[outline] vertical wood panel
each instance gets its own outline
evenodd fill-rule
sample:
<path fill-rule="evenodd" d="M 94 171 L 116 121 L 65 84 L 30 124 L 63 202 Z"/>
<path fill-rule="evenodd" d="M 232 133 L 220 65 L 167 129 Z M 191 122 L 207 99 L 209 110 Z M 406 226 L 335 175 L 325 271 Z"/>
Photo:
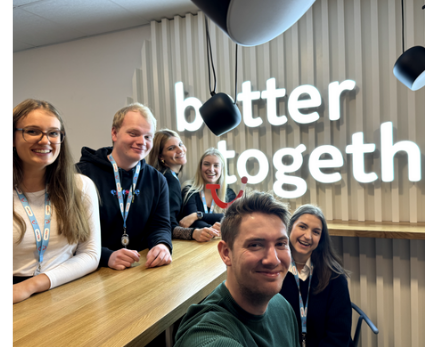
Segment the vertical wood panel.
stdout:
<path fill-rule="evenodd" d="M 396 42 L 397 35 L 396 34 L 396 7 L 399 3 L 399 1 L 393 0 L 389 0 L 388 5 L 389 5 L 388 12 L 388 26 L 389 38 L 388 42 L 390 59 L 395 62 L 401 52 L 401 46 L 400 41 Z M 394 77 L 389 80 L 389 96 L 388 100 L 389 104 L 389 117 L 393 124 L 394 129 L 398 129 L 398 117 L 397 110 L 398 106 L 397 95 L 397 81 Z M 400 222 L 400 211 L 399 196 L 400 192 L 399 187 L 399 179 L 398 170 L 395 170 L 395 180 L 391 184 L 391 206 L 392 222 Z M 394 166 L 398 168 L 398 158 L 395 158 Z"/>
<path fill-rule="evenodd" d="M 284 34 L 264 45 L 257 47 L 239 47 L 238 88 L 239 92 L 243 81 L 252 81 L 252 90 L 265 90 L 267 78 L 276 77 L 276 88 L 285 88 L 288 96 L 297 86 L 308 83 L 317 87 L 321 94 L 324 108 L 319 121 L 302 129 L 290 116 L 287 110 L 288 97 L 277 100 L 279 115 L 286 115 L 289 122 L 280 126 L 272 126 L 267 122 L 265 100 L 259 100 L 253 110 L 253 116 L 263 118 L 263 124 L 258 128 L 247 128 L 243 122 L 233 131 L 217 139 L 205 126 L 195 133 L 185 131 L 180 134 L 188 147 L 188 163 L 184 170 L 184 180 L 193 176 L 201 153 L 208 147 L 215 146 L 218 140 L 225 139 L 229 150 L 236 150 L 236 157 L 229 160 L 229 174 L 236 174 L 236 163 L 239 155 L 246 149 L 256 148 L 264 152 L 269 160 L 269 174 L 266 180 L 251 188 L 271 191 L 275 178 L 275 170 L 272 164 L 272 156 L 279 149 L 304 143 L 307 147 L 302 168 L 291 175 L 302 176 L 307 182 L 309 191 L 303 198 L 291 199 L 291 209 L 309 201 L 320 205 L 329 219 L 364 220 L 368 217 L 376 220 L 403 221 L 425 221 L 425 215 L 420 213 L 420 201 L 424 201 L 425 180 L 414 184 L 409 182 L 406 156 L 395 156 L 395 182 L 381 184 L 380 151 L 380 123 L 392 120 L 394 127 L 394 142 L 409 140 L 418 143 L 424 157 L 425 141 L 420 135 L 425 129 L 419 129 L 425 110 L 425 88 L 416 92 L 409 91 L 393 77 L 392 68 L 401 51 L 401 36 L 400 3 L 396 0 L 368 0 L 338 1 L 318 0 L 302 19 Z M 360 305 L 378 326 L 380 333 L 377 338 L 363 324 L 361 346 L 420 346 L 424 336 L 425 317 L 420 308 L 425 306 L 425 242 L 397 240 L 342 238 L 335 238 L 345 266 L 352 273 L 348 281 L 352 301 Z M 203 14 L 151 23 L 151 41 L 143 43 L 141 68 L 135 71 L 133 78 L 133 94 L 127 101 L 137 100 L 150 106 L 163 125 L 176 126 L 175 114 L 174 83 L 183 80 L 186 97 L 196 96 L 202 103 L 209 99 Z M 341 169 L 342 181 L 333 187 L 318 183 L 308 174 L 308 155 L 316 147 L 325 144 L 337 146 L 343 154 L 345 166 Z M 217 68 L 218 90 L 234 96 L 234 44 L 209 20 L 214 59 Z M 378 174 L 379 185 L 357 183 L 350 169 L 351 155 L 345 155 L 345 146 L 351 143 L 351 135 L 360 131 L 365 132 L 365 143 L 375 143 L 378 148 L 372 159 L 367 157 L 366 169 L 371 169 Z M 328 111 L 328 86 L 331 81 L 342 81 L 354 78 L 357 86 L 355 92 L 341 96 L 341 120 L 330 123 Z M 425 20 L 417 21 L 417 0 L 406 5 L 406 48 L 423 43 Z M 240 177 L 233 188 L 238 189 Z"/>
<path fill-rule="evenodd" d="M 415 5 L 419 2 L 406 1 L 405 4 L 406 45 L 406 49 L 407 49 L 413 46 L 415 41 L 414 38 L 414 11 L 420 11 L 420 5 Z M 408 131 L 408 136 L 412 141 L 416 141 L 416 93 L 412 91 L 408 90 L 407 107 Z M 409 182 L 409 200 L 410 222 L 414 223 L 418 223 L 418 191 L 416 183 Z M 411 160 L 414 158 L 410 158 L 407 160 Z"/>
<path fill-rule="evenodd" d="M 354 41 L 355 49 L 355 80 L 360 89 L 359 93 L 356 96 L 356 100 L 355 123 L 354 132 L 362 131 L 364 129 L 363 122 L 363 115 L 364 111 L 363 104 L 363 87 L 362 83 L 363 79 L 362 52 L 362 30 L 361 7 L 361 0 L 354 0 L 354 20 L 355 42 Z M 353 187 L 357 193 L 357 221 L 363 221 L 366 219 L 365 214 L 365 192 L 363 186 L 359 183 L 353 180 Z"/>
<path fill-rule="evenodd" d="M 307 59 L 307 63 L 305 67 L 307 71 L 307 83 L 315 86 L 315 72 L 314 37 L 313 9 L 311 8 L 306 14 L 306 23 L 307 47 L 306 51 Z M 309 199 L 307 202 L 318 206 L 318 199 L 317 184 L 311 174 L 307 181 L 308 188 L 309 194 Z M 316 145 L 316 123 L 308 125 L 308 146 L 313 149 Z M 333 216 L 328 212 L 333 206 L 329 206 L 329 202 L 327 200 L 326 207 L 326 212 L 330 219 L 333 219 Z"/>
<path fill-rule="evenodd" d="M 360 220 L 425 221 L 425 216 L 417 211 L 424 198 L 425 179 L 418 183 L 409 183 L 407 161 L 403 154 L 395 156 L 395 182 L 381 183 L 380 154 L 380 123 L 390 120 L 394 123 L 394 142 L 407 139 L 417 142 L 423 152 L 425 141 L 417 136 L 418 120 L 424 112 L 424 91 L 412 92 L 399 84 L 392 74 L 392 65 L 399 54 L 401 22 L 399 4 L 396 0 L 356 0 L 352 2 L 320 0 L 293 27 L 277 38 L 261 46 L 240 48 L 238 90 L 243 81 L 251 80 L 253 90 L 265 90 L 267 78 L 275 77 L 277 88 L 286 88 L 287 96 L 299 85 L 308 83 L 317 86 L 324 102 L 319 121 L 303 127 L 292 120 L 287 110 L 288 97 L 277 100 L 279 114 L 288 116 L 288 123 L 277 127 L 267 122 L 265 100 L 254 101 L 253 116 L 263 118 L 263 124 L 257 128 L 247 128 L 243 122 L 232 132 L 221 136 L 227 143 L 227 149 L 236 151 L 236 156 L 228 161 L 231 174 L 236 174 L 237 157 L 246 149 L 255 148 L 265 153 L 269 161 L 269 176 L 253 189 L 272 190 L 276 171 L 272 164 L 272 156 L 279 148 L 293 147 L 305 142 L 307 148 L 302 168 L 292 175 L 300 176 L 307 181 L 308 191 L 305 197 L 294 199 L 292 209 L 306 202 L 319 204 L 329 219 Z M 174 85 L 178 80 L 184 83 L 185 97 L 197 97 L 203 104 L 208 98 L 204 19 L 200 12 L 197 16 L 189 14 L 184 18 L 176 16 L 172 21 L 151 22 L 151 41 L 142 45 L 142 66 L 134 73 L 132 100 L 145 102 L 158 118 L 159 126 L 176 127 Z M 318 183 L 308 172 L 308 157 L 314 148 L 326 144 L 337 146 L 343 154 L 344 164 L 340 171 L 343 180 L 334 185 Z M 218 91 L 234 95 L 233 81 L 234 45 L 222 31 L 209 20 L 212 46 L 218 81 Z M 379 177 L 375 185 L 357 183 L 351 171 L 351 155 L 345 155 L 345 146 L 351 143 L 351 135 L 359 131 L 365 132 L 365 143 L 375 143 L 378 147 L 373 156 L 366 155 L 366 171 L 372 169 Z M 183 176 L 187 179 L 193 175 L 201 153 L 208 147 L 215 146 L 220 139 L 214 136 L 204 125 L 198 133 L 186 131 L 181 134 L 188 147 L 188 163 Z M 356 92 L 341 95 L 341 119 L 335 122 L 329 121 L 328 100 L 328 86 L 331 81 L 343 81 L 350 78 L 357 82 Z M 417 1 L 406 4 L 406 46 L 413 45 L 415 36 L 423 37 L 424 24 L 414 18 Z M 250 162 L 254 172 L 258 171 L 258 164 Z M 185 110 L 190 113 L 193 118 L 193 110 Z M 347 49 L 354 54 L 347 55 Z"/>
<path fill-rule="evenodd" d="M 169 28 L 170 24 L 168 19 L 163 19 L 161 22 L 162 45 L 161 50 L 162 50 L 163 68 L 163 86 L 160 92 L 167 90 L 173 90 L 174 86 L 173 79 L 171 59 L 172 55 L 171 54 L 169 38 L 170 36 Z M 162 111 L 161 113 L 162 121 L 157 128 L 172 128 L 172 118 L 168 116 L 172 114 L 171 108 L 173 103 L 172 93 L 163 93 L 163 97 L 164 99 Z"/>
<path fill-rule="evenodd" d="M 153 93 L 152 97 L 153 101 L 151 108 L 153 114 L 160 114 L 160 86 L 159 88 L 160 75 L 162 68 L 160 60 L 161 45 L 160 28 L 159 24 L 156 22 L 151 22 L 152 49 L 151 52 L 152 57 L 151 61 L 152 71 L 152 85 L 148 87 L 153 88 Z"/>
<path fill-rule="evenodd" d="M 371 51 L 372 55 L 371 58 L 372 80 L 372 98 L 375 100 L 380 100 L 380 77 L 379 73 L 380 63 L 379 41 L 378 36 L 379 32 L 378 27 L 379 23 L 378 16 L 378 0 L 370 0 L 371 22 Z M 382 221 L 382 195 L 381 182 L 379 179 L 374 182 L 374 219 L 377 223 Z M 380 116 L 381 113 L 380 102 L 374 102 L 372 105 L 372 111 L 373 129 L 379 129 L 381 123 Z M 375 160 L 374 161 L 373 170 L 378 173 L 381 171 L 381 167 L 379 157 L 379 152 L 375 151 L 374 156 Z M 377 148 L 380 148 L 379 143 L 380 136 L 376 132 L 370 139 L 377 144 Z"/>
<path fill-rule="evenodd" d="M 345 52 L 346 48 L 345 35 L 344 0 L 338 0 L 337 6 L 338 16 L 337 15 L 338 23 L 338 66 L 337 75 L 339 76 L 339 80 L 341 81 L 346 79 L 346 56 Z M 342 180 L 341 183 L 341 201 L 340 205 L 341 211 L 341 219 L 345 221 L 349 220 L 349 215 L 348 176 L 348 168 L 349 166 L 348 161 L 349 159 L 347 155 L 344 155 L 346 165 L 341 171 Z M 346 106 L 343 108 L 342 117 L 338 122 L 339 128 L 339 139 L 340 143 L 344 143 L 349 142 L 349 136 L 347 137 L 347 115 L 347 102 L 341 102 L 341 107 L 343 103 Z"/>

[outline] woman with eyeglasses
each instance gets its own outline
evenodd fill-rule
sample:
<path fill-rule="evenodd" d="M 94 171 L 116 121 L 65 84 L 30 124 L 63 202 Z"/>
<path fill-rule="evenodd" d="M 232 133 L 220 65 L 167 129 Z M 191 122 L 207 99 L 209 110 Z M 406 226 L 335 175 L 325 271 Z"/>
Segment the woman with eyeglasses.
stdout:
<path fill-rule="evenodd" d="M 163 174 L 167 180 L 169 192 L 170 218 L 173 238 L 178 239 L 185 239 L 189 240 L 194 239 L 200 242 L 209 241 L 208 235 L 214 235 L 218 232 L 209 227 L 199 228 L 186 228 L 179 226 L 178 222 L 180 218 L 182 204 L 181 187 L 178 176 L 187 161 L 186 154 L 187 150 L 180 137 L 175 131 L 168 129 L 161 129 L 155 133 L 152 150 L 149 155 L 149 164 L 155 168 Z"/>
<path fill-rule="evenodd" d="M 280 292 L 292 306 L 298 321 L 301 347 L 304 340 L 307 347 L 320 346 L 352 346 L 351 333 L 352 314 L 351 303 L 347 281 L 348 274 L 342 265 L 332 245 L 325 217 L 319 207 L 312 205 L 303 205 L 295 211 L 288 225 L 288 233 L 292 257 L 292 264 L 285 278 Z"/>
<path fill-rule="evenodd" d="M 215 204 L 210 190 L 206 189 L 206 184 L 219 184 L 220 188 L 216 191 L 220 201 L 227 202 L 233 201 L 236 197 L 235 192 L 227 186 L 226 179 L 226 162 L 220 151 L 214 148 L 210 148 L 205 151 L 200 160 L 194 178 L 184 188 L 182 192 L 183 205 L 182 212 L 183 219 L 178 223 L 183 227 L 193 227 L 198 228 L 211 227 L 217 231 L 204 236 L 206 236 L 205 242 L 216 236 L 220 236 L 221 220 L 223 217 L 223 210 Z"/>
<path fill-rule="evenodd" d="M 76 173 L 65 134 L 63 122 L 56 108 L 46 101 L 27 99 L 13 109 L 13 188 L 13 303 L 25 300 L 33 294 L 53 288 L 83 276 L 95 270 L 99 263 L 101 247 L 99 214 L 97 193 L 93 182 L 87 177 Z"/>

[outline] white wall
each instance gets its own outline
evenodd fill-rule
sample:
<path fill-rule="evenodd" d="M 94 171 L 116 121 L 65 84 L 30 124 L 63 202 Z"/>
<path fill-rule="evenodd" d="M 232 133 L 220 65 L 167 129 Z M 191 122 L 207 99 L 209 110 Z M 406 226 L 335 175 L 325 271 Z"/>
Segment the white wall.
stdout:
<path fill-rule="evenodd" d="M 63 116 L 74 160 L 78 162 L 82 146 L 97 148 L 111 144 L 110 130 L 114 113 L 126 104 L 126 97 L 132 94 L 132 78 L 134 69 L 141 66 L 141 49 L 143 40 L 150 39 L 150 25 L 129 30 L 112 33 L 45 47 L 14 53 L 14 67 L 13 105 L 15 106 L 26 98 L 33 98 L 47 100 L 57 107 Z"/>

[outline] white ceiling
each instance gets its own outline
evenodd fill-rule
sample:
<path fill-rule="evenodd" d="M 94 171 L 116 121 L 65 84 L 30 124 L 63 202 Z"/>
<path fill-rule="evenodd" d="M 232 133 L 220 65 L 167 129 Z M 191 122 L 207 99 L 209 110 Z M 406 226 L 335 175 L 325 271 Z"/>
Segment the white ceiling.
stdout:
<path fill-rule="evenodd" d="M 196 13 L 199 9 L 189 0 L 13 0 L 13 50 L 16 52 L 32 48 L 59 43 L 105 33 L 132 28 L 150 23 L 150 21 L 165 18 L 172 18 L 176 15 L 184 15 L 189 12 Z"/>

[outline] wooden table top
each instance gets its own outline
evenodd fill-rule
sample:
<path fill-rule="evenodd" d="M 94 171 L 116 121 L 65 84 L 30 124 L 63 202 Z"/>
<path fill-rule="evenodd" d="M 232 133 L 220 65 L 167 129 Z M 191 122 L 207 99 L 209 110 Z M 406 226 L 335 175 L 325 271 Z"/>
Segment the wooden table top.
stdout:
<path fill-rule="evenodd" d="M 226 278 L 226 268 L 217 251 L 217 239 L 203 244 L 195 241 L 173 240 L 173 260 L 171 265 L 146 270 L 144 266 L 147 250 L 141 251 L 140 266 L 121 271 L 117 271 L 107 268 L 102 268 L 80 279 L 34 296 L 20 303 L 14 305 L 13 346 L 142 346 L 149 342 L 177 320 L 184 315 L 190 305 L 199 302 Z"/>
<path fill-rule="evenodd" d="M 363 222 L 353 221 L 332 220 L 327 222 L 330 235 L 335 236 L 361 237 L 384 238 L 409 239 L 425 239 L 425 223 L 403 223 L 381 222 L 367 221 Z"/>

